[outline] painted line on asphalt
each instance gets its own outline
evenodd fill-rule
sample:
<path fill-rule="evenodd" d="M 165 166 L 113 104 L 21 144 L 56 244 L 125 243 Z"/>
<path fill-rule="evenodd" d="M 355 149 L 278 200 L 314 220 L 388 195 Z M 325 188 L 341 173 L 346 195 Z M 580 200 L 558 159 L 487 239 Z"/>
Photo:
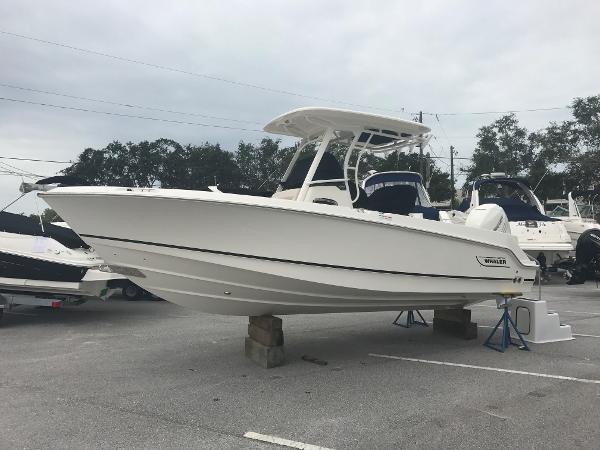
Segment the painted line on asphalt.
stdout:
<path fill-rule="evenodd" d="M 579 333 L 572 333 L 572 336 L 586 337 L 593 338 L 600 338 L 600 335 L 581 334 Z M 493 326 L 483 325 L 478 325 L 478 327 L 483 328 L 493 328 Z"/>
<path fill-rule="evenodd" d="M 600 315 L 600 313 L 596 312 L 577 311 L 565 310 L 560 311 L 556 310 L 555 312 L 561 312 L 579 314 L 583 314 L 596 315 Z"/>
<path fill-rule="evenodd" d="M 600 316 L 600 312 L 575 311 L 569 310 L 558 310 L 551 309 L 547 310 L 550 312 L 563 313 L 584 314 L 586 314 L 596 316 Z M 479 305 L 471 305 L 468 307 L 482 307 L 498 309 L 497 306 L 489 305 L 477 304 Z"/>
<path fill-rule="evenodd" d="M 243 435 L 243 437 L 255 440 L 276 444 L 282 446 L 299 449 L 306 450 L 333 450 L 328 448 L 300 442 L 290 440 L 282 438 L 276 436 L 266 435 L 249 431 Z"/>
<path fill-rule="evenodd" d="M 427 364 L 448 366 L 473 369 L 488 371 L 492 371 L 504 373 L 508 373 L 531 376 L 545 378 L 596 384 L 600 384 L 600 380 L 588 379 L 567 376 L 539 373 L 493 367 L 447 362 L 443 361 L 427 360 L 415 358 L 369 353 L 369 356 L 373 357 L 404 361 L 425 363 Z"/>
<path fill-rule="evenodd" d="M 35 314 L 23 313 L 19 312 L 15 312 L 5 311 L 5 314 L 14 315 L 18 315 L 34 317 L 38 317 L 39 316 Z"/>

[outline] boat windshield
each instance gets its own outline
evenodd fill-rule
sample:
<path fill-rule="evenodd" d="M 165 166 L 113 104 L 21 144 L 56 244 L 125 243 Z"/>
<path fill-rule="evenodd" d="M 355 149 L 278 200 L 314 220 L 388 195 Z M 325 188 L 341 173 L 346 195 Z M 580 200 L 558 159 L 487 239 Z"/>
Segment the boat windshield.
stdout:
<path fill-rule="evenodd" d="M 333 139 L 327 143 L 327 147 L 312 178 L 311 184 L 323 184 L 323 182 L 344 182 L 345 176 L 343 169 L 344 156 L 348 149 L 348 144 L 347 139 Z M 280 184 L 283 189 L 292 189 L 301 188 L 316 154 L 316 149 L 319 145 L 320 141 L 307 144 L 301 151 L 296 160 L 291 162 L 287 172 Z"/>
<path fill-rule="evenodd" d="M 577 204 L 578 209 L 581 217 L 587 219 L 596 219 L 595 214 L 598 210 L 596 207 L 595 209 L 593 204 Z"/>
<path fill-rule="evenodd" d="M 520 205 L 533 207 L 537 209 L 537 205 L 530 190 L 523 187 L 520 183 L 512 181 L 496 181 L 488 183 L 482 184 L 479 189 L 479 195 L 480 203 L 496 203 Z"/>
<path fill-rule="evenodd" d="M 551 217 L 568 217 L 569 215 L 569 209 L 562 206 L 557 206 L 547 214 Z"/>
<path fill-rule="evenodd" d="M 475 187 L 479 193 L 479 204 L 496 204 L 502 207 L 508 218 L 511 222 L 518 221 L 534 220 L 539 221 L 554 221 L 558 220 L 545 215 L 538 205 L 537 200 L 532 191 L 521 181 L 514 179 L 483 179 L 475 182 Z"/>

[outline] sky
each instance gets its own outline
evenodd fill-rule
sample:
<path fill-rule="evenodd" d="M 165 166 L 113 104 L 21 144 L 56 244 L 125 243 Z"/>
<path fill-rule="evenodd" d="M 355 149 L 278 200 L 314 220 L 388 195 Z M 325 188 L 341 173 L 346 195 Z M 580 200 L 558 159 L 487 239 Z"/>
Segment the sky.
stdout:
<path fill-rule="evenodd" d="M 426 113 L 423 118 L 434 134 L 429 151 L 447 158 L 452 144 L 460 157 L 469 157 L 475 147 L 477 130 L 502 114 L 462 114 L 466 113 L 562 107 L 558 110 L 517 113 L 521 124 L 532 131 L 571 117 L 568 107 L 573 98 L 600 94 L 600 26 L 600 2 L 584 1 L 368 1 L 176 1 L 55 1 L 1 0 L 0 15 L 0 156 L 65 161 L 74 160 L 85 147 L 102 148 L 115 139 L 124 142 L 169 138 L 184 143 L 220 142 L 225 149 L 234 150 L 240 141 L 256 142 L 267 135 L 260 130 L 270 119 L 289 110 L 305 106 L 324 106 L 351 109 L 411 119 L 418 110 Z M 21 177 L 6 174 L 7 167 L 0 164 L 0 209 L 17 197 Z M 35 175 L 50 176 L 68 165 L 0 159 L 3 163 Z M 31 193 L 7 209 L 14 212 L 30 212 L 47 207 Z M 14 34 L 107 54 L 120 59 L 19 37 Z M 35 92 L 23 88 L 102 100 L 97 102 Z M 184 124 L 119 116 L 114 113 L 194 123 Z M 100 111 L 96 113 L 31 104 L 22 101 Z M 122 106 L 116 103 L 173 111 L 184 114 Z M 444 170 L 448 161 L 439 160 Z"/>

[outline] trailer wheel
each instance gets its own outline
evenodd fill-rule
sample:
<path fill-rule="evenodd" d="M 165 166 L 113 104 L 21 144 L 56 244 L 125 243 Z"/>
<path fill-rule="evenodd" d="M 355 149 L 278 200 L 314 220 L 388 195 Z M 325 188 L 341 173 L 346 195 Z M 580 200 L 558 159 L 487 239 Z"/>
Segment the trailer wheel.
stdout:
<path fill-rule="evenodd" d="M 140 297 L 141 293 L 141 289 L 137 286 L 130 282 L 127 286 L 122 289 L 122 293 L 124 297 L 131 301 L 136 300 Z"/>

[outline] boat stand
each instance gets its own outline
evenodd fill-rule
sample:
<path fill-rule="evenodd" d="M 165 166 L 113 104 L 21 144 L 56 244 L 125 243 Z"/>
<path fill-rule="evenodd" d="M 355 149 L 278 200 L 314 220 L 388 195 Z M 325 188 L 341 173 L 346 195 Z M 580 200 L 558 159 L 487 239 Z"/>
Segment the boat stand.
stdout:
<path fill-rule="evenodd" d="M 409 328 L 414 325 L 419 326 L 430 327 L 422 315 L 419 310 L 407 310 L 409 311 L 402 311 L 396 318 L 393 322 L 393 325 L 400 326 L 405 328 Z M 400 319 L 404 312 L 407 312 L 406 322 L 405 324 L 401 323 Z M 416 312 L 420 319 L 416 321 L 414 313 Z"/>
<path fill-rule="evenodd" d="M 483 345 L 496 351 L 503 352 L 511 345 L 517 346 L 521 350 L 530 350 L 523 337 L 517 328 L 511 317 L 508 302 L 508 297 L 504 296 L 501 300 L 501 303 L 497 304 L 499 309 L 503 309 L 503 313 L 500 319 L 489 336 L 486 340 Z M 502 326 L 502 333 L 500 343 L 493 343 L 492 340 L 497 331 L 499 331 L 500 326 Z M 511 326 L 518 336 L 518 341 L 514 342 L 511 336 Z"/>
<path fill-rule="evenodd" d="M 246 357 L 262 367 L 267 369 L 283 365 L 285 361 L 284 350 L 284 341 L 281 318 L 268 315 L 262 316 L 249 316 L 248 335 L 245 339 L 245 353 Z"/>

